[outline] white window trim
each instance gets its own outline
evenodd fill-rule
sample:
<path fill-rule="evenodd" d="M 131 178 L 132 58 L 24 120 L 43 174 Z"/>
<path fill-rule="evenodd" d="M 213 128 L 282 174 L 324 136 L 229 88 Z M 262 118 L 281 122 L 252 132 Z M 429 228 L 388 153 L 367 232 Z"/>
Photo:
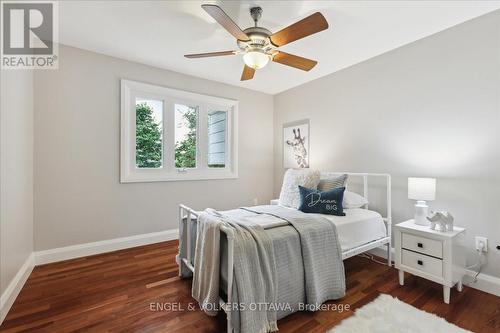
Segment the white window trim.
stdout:
<path fill-rule="evenodd" d="M 234 100 L 188 92 L 134 81 L 121 79 L 121 150 L 120 179 L 121 183 L 196 180 L 229 179 L 238 178 L 238 101 Z M 197 131 L 199 146 L 197 154 L 197 168 L 184 170 L 179 170 L 174 167 L 173 158 L 174 154 L 172 145 L 173 141 L 172 136 L 175 135 L 164 126 L 163 137 L 163 167 L 158 169 L 136 168 L 136 161 L 135 150 L 136 146 L 135 133 L 135 98 L 138 93 L 143 97 L 150 97 L 163 101 L 163 124 L 174 123 L 173 102 L 192 102 L 200 107 L 199 118 Z M 199 140 L 201 136 L 207 137 L 207 122 L 206 115 L 208 110 L 223 107 L 227 112 L 227 135 L 226 168 L 209 168 L 206 162 L 208 157 L 206 145 L 209 139 Z"/>

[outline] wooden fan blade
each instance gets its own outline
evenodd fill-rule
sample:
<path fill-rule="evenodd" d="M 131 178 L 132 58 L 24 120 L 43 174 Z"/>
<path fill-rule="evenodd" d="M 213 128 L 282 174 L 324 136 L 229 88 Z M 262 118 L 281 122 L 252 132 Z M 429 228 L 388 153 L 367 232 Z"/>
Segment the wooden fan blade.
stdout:
<path fill-rule="evenodd" d="M 296 68 L 306 71 L 311 70 L 317 63 L 317 61 L 312 60 L 298 56 L 290 54 L 280 51 L 274 55 L 272 60 L 279 63 Z"/>
<path fill-rule="evenodd" d="M 191 54 L 183 55 L 187 58 L 194 58 L 213 57 L 218 56 L 235 55 L 236 53 L 236 51 L 221 51 L 217 52 L 202 53 L 196 54 Z"/>
<path fill-rule="evenodd" d="M 313 14 L 283 29 L 277 32 L 270 36 L 271 42 L 276 46 L 282 46 L 292 42 L 299 39 L 303 38 L 321 31 L 327 29 L 329 26 L 324 16 L 319 12 Z"/>
<path fill-rule="evenodd" d="M 250 39 L 232 19 L 222 10 L 219 6 L 210 4 L 205 4 L 200 6 L 212 17 L 221 25 L 232 35 L 238 40 L 247 41 Z"/>
<path fill-rule="evenodd" d="M 241 81 L 244 81 L 252 79 L 254 75 L 255 71 L 256 70 L 252 68 L 246 65 L 245 64 L 241 77 Z"/>

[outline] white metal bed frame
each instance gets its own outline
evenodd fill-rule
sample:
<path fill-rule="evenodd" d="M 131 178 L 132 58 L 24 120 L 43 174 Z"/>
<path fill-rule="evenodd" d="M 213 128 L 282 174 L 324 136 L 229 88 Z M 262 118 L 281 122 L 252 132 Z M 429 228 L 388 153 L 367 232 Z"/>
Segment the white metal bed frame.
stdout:
<path fill-rule="evenodd" d="M 387 203 L 386 217 L 382 217 L 386 225 L 387 232 L 386 237 L 381 238 L 343 252 L 342 257 L 343 260 L 378 247 L 385 245 L 387 246 L 387 263 L 390 267 L 392 262 L 391 247 L 392 220 L 391 211 L 391 177 L 389 174 L 377 173 L 361 173 L 339 172 L 321 172 L 321 178 L 323 178 L 345 174 L 356 177 L 362 177 L 363 181 L 363 196 L 368 199 L 368 177 L 374 177 L 385 178 L 386 182 L 386 205 Z M 191 249 L 191 224 L 193 220 L 198 218 L 198 212 L 180 203 L 179 208 L 179 231 L 182 230 L 184 221 L 186 221 L 186 232 L 183 237 L 186 242 L 186 257 L 182 258 L 180 249 L 182 244 L 179 241 L 179 253 L 178 257 L 179 275 L 181 275 L 181 267 L 183 263 L 193 273 L 195 267 L 191 264 L 193 257 Z M 232 295 L 234 256 L 234 232 L 232 229 L 222 225 L 221 230 L 227 236 L 228 255 L 227 260 L 228 262 L 227 267 L 228 271 L 227 276 L 227 302 L 230 302 Z M 223 299 L 219 297 L 219 307 L 223 309 L 227 316 L 227 332 L 232 333 L 231 312 L 231 306 L 226 303 Z M 368 209 L 368 204 L 362 208 Z"/>

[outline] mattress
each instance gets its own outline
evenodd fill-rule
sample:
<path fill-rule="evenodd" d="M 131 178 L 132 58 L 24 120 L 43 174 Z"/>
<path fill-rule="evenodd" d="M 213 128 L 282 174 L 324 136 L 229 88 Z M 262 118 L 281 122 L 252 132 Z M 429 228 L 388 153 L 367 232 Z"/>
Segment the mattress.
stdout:
<path fill-rule="evenodd" d="M 381 215 L 377 212 L 366 209 L 358 208 L 354 209 L 344 209 L 346 216 L 339 216 L 320 214 L 314 214 L 316 215 L 320 215 L 327 219 L 336 225 L 339 239 L 341 246 L 343 252 L 381 238 L 386 237 L 386 226 Z"/>
<path fill-rule="evenodd" d="M 313 215 L 319 215 L 336 225 L 338 235 L 341 246 L 343 252 L 381 238 L 386 237 L 386 226 L 381 215 L 377 212 L 366 209 L 358 208 L 354 209 L 344 209 L 346 216 L 339 216 L 323 214 L 310 214 Z M 265 214 L 259 215 L 238 209 L 220 212 L 225 215 L 234 218 L 245 218 L 248 222 L 252 222 L 258 224 L 267 229 L 288 225 L 287 221 Z"/>

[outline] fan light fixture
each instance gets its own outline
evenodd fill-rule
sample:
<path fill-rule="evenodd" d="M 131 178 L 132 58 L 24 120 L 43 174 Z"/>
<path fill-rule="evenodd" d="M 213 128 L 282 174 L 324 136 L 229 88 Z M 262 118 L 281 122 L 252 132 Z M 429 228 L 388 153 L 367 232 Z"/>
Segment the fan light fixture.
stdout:
<path fill-rule="evenodd" d="M 254 69 L 260 69 L 267 65 L 269 61 L 269 56 L 263 52 L 261 51 L 257 51 L 253 50 L 255 51 L 250 51 L 245 54 L 244 53 L 243 59 L 246 65 Z"/>
<path fill-rule="evenodd" d="M 250 14 L 254 22 L 254 26 L 242 30 L 219 6 L 212 4 L 204 4 L 200 6 L 236 39 L 236 43 L 239 50 L 232 50 L 192 54 L 186 54 L 185 58 L 199 58 L 238 55 L 242 54 L 245 65 L 241 75 L 241 81 L 249 80 L 253 78 L 256 70 L 264 67 L 271 61 L 302 70 L 307 71 L 311 70 L 317 63 L 317 61 L 294 55 L 278 50 L 281 47 L 295 41 L 322 31 L 328 28 L 328 23 L 323 15 L 319 12 L 314 13 L 291 25 L 277 32 L 273 33 L 262 26 L 258 26 L 258 22 L 261 18 L 263 10 L 260 6 L 250 8 Z"/>

